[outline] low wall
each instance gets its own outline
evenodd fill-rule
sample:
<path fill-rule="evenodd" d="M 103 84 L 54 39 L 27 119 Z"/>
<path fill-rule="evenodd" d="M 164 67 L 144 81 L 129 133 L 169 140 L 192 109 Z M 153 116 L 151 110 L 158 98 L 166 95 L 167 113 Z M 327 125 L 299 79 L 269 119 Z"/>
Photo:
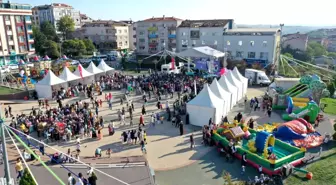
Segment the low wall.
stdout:
<path fill-rule="evenodd" d="M 24 100 L 25 95 L 26 96 L 29 97 L 29 92 L 27 91 L 23 91 L 21 92 L 9 94 L 6 94 L 0 95 L 0 100 Z"/>

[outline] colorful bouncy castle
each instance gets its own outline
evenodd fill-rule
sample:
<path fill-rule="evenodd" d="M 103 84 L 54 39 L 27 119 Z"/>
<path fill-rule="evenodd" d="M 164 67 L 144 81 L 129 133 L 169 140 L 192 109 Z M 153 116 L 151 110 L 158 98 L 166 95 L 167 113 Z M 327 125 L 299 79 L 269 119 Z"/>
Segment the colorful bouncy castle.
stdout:
<path fill-rule="evenodd" d="M 318 146 L 322 144 L 323 142 L 323 136 L 322 136 L 317 132 L 315 130 L 312 125 L 305 120 L 306 119 L 299 118 L 298 119 L 287 122 L 278 127 L 273 133 L 275 137 L 283 141 L 291 144 L 298 147 L 310 148 Z"/>

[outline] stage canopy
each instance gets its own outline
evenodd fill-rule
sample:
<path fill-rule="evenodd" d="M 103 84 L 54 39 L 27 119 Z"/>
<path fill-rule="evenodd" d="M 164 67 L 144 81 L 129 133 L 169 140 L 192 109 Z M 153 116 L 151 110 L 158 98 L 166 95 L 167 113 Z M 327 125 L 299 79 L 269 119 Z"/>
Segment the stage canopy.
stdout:
<path fill-rule="evenodd" d="M 221 87 L 216 78 L 215 77 L 211 85 L 210 86 L 210 90 L 218 97 L 224 100 L 225 101 L 224 108 L 223 107 L 224 116 L 226 116 L 231 109 L 231 101 L 232 95 Z"/>
<path fill-rule="evenodd" d="M 210 47 L 206 46 L 201 46 L 203 47 L 199 47 L 189 48 L 186 50 L 176 54 L 181 57 L 189 57 L 204 58 L 208 58 L 213 57 L 218 58 L 226 56 L 224 55 L 226 54 L 222 52 L 214 49 Z"/>
<path fill-rule="evenodd" d="M 217 124 L 219 124 L 223 115 L 224 100 L 216 96 L 210 89 L 208 85 L 209 84 L 205 84 L 203 90 L 193 99 L 189 102 L 187 104 L 187 111 L 189 115 L 190 120 L 190 124 L 198 126 L 201 126 L 208 125 L 209 119 L 212 118 L 213 122 Z"/>
<path fill-rule="evenodd" d="M 230 70 L 226 72 L 225 75 L 230 83 L 236 87 L 237 87 L 238 90 L 237 101 L 241 100 L 243 96 L 243 83 L 240 81 L 235 77 L 234 76 L 231 70 Z"/>
<path fill-rule="evenodd" d="M 228 92 L 230 92 L 232 96 L 231 99 L 231 106 L 230 106 L 232 110 L 233 106 L 237 103 L 238 90 L 235 86 L 230 83 L 225 75 L 226 74 L 222 75 L 219 81 L 219 83 L 223 89 L 227 91 Z"/>

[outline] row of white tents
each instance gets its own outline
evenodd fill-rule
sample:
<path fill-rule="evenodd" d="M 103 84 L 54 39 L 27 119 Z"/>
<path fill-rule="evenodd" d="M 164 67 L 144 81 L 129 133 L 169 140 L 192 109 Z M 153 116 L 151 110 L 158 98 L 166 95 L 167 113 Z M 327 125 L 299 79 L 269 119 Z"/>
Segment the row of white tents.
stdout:
<path fill-rule="evenodd" d="M 222 116 L 226 116 L 233 107 L 240 100 L 244 97 L 247 91 L 248 79 L 240 74 L 237 68 L 234 68 L 234 70 L 226 70 L 225 74 L 217 81 L 217 79 L 214 79 L 211 85 L 205 84 L 204 87 L 198 95 L 189 102 L 187 104 L 187 111 L 189 115 L 190 124 L 198 126 L 203 126 L 208 124 L 210 117 L 215 124 L 220 124 Z"/>
<path fill-rule="evenodd" d="M 83 84 L 89 84 L 93 82 L 95 78 L 99 78 L 100 76 L 110 72 L 114 70 L 115 69 L 110 67 L 103 61 L 105 60 L 101 60 L 100 64 L 96 67 L 92 61 L 89 66 L 85 69 L 84 69 L 80 63 L 75 72 L 72 73 L 66 66 L 63 70 L 62 73 L 57 77 L 50 69 L 44 78 L 42 80 L 35 84 L 35 89 L 39 98 L 51 99 L 52 97 L 52 91 L 54 90 L 58 90 L 62 88 L 65 88 L 72 84 L 78 84 L 79 82 Z"/>

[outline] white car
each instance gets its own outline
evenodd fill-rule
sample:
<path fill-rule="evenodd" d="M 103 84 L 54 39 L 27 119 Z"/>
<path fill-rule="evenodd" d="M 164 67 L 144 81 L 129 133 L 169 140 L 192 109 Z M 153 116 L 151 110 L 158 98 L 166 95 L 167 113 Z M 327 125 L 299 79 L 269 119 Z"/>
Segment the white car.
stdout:
<path fill-rule="evenodd" d="M 30 67 L 34 67 L 34 64 L 32 63 L 26 63 L 26 66 Z"/>
<path fill-rule="evenodd" d="M 71 65 L 79 65 L 80 63 L 80 62 L 76 60 L 72 60 Z"/>
<path fill-rule="evenodd" d="M 19 67 L 19 66 L 15 64 L 12 64 L 8 65 L 8 68 L 11 69 L 18 69 Z"/>
<path fill-rule="evenodd" d="M 1 67 L 1 73 L 5 73 L 10 72 L 10 69 L 7 67 Z"/>

